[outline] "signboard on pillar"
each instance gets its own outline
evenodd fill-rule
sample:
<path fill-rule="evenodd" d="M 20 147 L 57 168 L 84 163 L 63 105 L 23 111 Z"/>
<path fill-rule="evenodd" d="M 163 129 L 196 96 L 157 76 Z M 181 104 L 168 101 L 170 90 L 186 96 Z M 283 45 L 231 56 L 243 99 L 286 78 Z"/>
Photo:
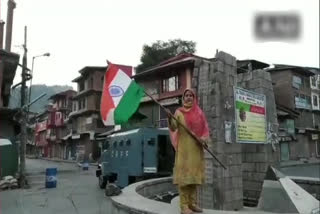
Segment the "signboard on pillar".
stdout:
<path fill-rule="evenodd" d="M 247 143 L 262 144 L 267 142 L 266 125 L 266 99 L 265 95 L 243 89 L 236 87 L 234 89 L 236 121 L 236 138 L 238 143 Z"/>

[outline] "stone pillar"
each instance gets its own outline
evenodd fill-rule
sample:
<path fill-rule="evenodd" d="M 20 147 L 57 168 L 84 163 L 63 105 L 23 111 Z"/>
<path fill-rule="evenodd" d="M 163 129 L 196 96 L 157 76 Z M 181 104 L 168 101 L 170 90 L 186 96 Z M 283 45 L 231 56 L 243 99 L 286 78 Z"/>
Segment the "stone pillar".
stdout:
<path fill-rule="evenodd" d="M 199 192 L 199 197 L 200 205 L 209 209 L 232 210 L 238 210 L 243 207 L 242 174 L 241 166 L 242 162 L 241 145 L 236 143 L 235 128 L 234 92 L 233 88 L 237 85 L 236 58 L 224 52 L 218 52 L 215 59 L 211 61 L 199 60 L 195 62 L 192 82 L 192 86 L 197 92 L 199 99 L 199 104 L 202 108 L 207 118 L 210 130 L 210 135 L 213 142 L 210 146 L 210 148 L 227 168 L 225 171 L 214 158 L 213 159 L 206 151 L 205 158 L 206 183 L 201 188 Z M 225 131 L 225 124 L 231 124 L 231 135 L 228 140 Z M 225 141 L 231 141 L 228 143 Z"/>
<path fill-rule="evenodd" d="M 253 205 L 257 205 L 262 189 L 263 180 L 264 180 L 268 166 L 270 165 L 275 166 L 279 161 L 279 144 L 274 144 L 277 140 L 277 134 L 278 126 L 275 101 L 272 83 L 270 73 L 262 70 L 255 70 L 250 72 L 238 74 L 238 86 L 242 88 L 262 94 L 266 95 L 266 106 L 267 128 L 267 135 L 268 137 L 267 144 L 242 144 L 242 159 L 243 165 L 242 169 L 243 173 L 243 183 L 244 199 L 246 203 Z M 275 141 L 271 139 L 276 139 Z"/>

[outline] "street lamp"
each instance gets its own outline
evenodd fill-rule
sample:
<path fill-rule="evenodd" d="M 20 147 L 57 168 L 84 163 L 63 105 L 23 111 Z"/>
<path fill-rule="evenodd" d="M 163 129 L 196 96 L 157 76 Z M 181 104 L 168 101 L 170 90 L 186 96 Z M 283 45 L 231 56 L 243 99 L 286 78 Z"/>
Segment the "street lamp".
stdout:
<path fill-rule="evenodd" d="M 44 57 L 42 56 L 49 57 L 50 55 L 50 53 L 44 53 L 44 54 L 33 56 L 32 61 L 32 66 L 30 74 L 31 74 L 30 77 L 30 85 L 29 90 L 28 103 L 30 103 L 31 97 L 31 90 L 33 75 L 34 64 L 34 60 L 39 57 Z M 29 111 L 29 106 L 28 108 L 28 113 Z"/>

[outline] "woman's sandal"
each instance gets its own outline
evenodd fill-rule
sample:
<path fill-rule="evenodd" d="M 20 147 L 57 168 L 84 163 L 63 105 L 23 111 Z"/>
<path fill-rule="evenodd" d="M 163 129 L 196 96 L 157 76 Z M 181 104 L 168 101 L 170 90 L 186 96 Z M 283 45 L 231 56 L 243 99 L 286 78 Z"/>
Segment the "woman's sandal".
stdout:
<path fill-rule="evenodd" d="M 202 213 L 203 212 L 202 208 L 198 207 L 200 206 L 195 205 L 192 205 L 188 207 L 193 211 L 198 213 Z"/>
<path fill-rule="evenodd" d="M 184 209 L 182 212 L 181 210 L 181 214 L 193 214 L 192 210 L 188 208 Z"/>

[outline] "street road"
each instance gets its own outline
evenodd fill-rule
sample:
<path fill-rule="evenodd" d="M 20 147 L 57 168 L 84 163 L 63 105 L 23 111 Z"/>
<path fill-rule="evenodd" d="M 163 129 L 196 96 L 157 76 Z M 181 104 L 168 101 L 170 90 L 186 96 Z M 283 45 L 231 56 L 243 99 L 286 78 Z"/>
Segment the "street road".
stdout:
<path fill-rule="evenodd" d="M 283 167 L 280 169 L 285 175 L 290 176 L 308 177 L 315 178 L 320 178 L 320 165 L 319 163 L 317 164 L 304 164 L 293 166 Z"/>
<path fill-rule="evenodd" d="M 97 184 L 97 179 L 95 176 L 95 166 L 90 166 L 89 171 L 84 171 L 74 163 L 54 162 L 36 159 L 27 159 L 26 166 L 28 175 L 28 179 L 31 189 L 26 189 L 8 190 L 0 192 L 0 214 L 82 214 L 99 214 L 106 213 L 106 207 L 107 205 L 103 190 L 100 189 Z M 51 167 L 57 167 L 58 173 L 57 180 L 58 178 L 57 188 L 49 189 L 45 189 L 45 169 Z"/>

